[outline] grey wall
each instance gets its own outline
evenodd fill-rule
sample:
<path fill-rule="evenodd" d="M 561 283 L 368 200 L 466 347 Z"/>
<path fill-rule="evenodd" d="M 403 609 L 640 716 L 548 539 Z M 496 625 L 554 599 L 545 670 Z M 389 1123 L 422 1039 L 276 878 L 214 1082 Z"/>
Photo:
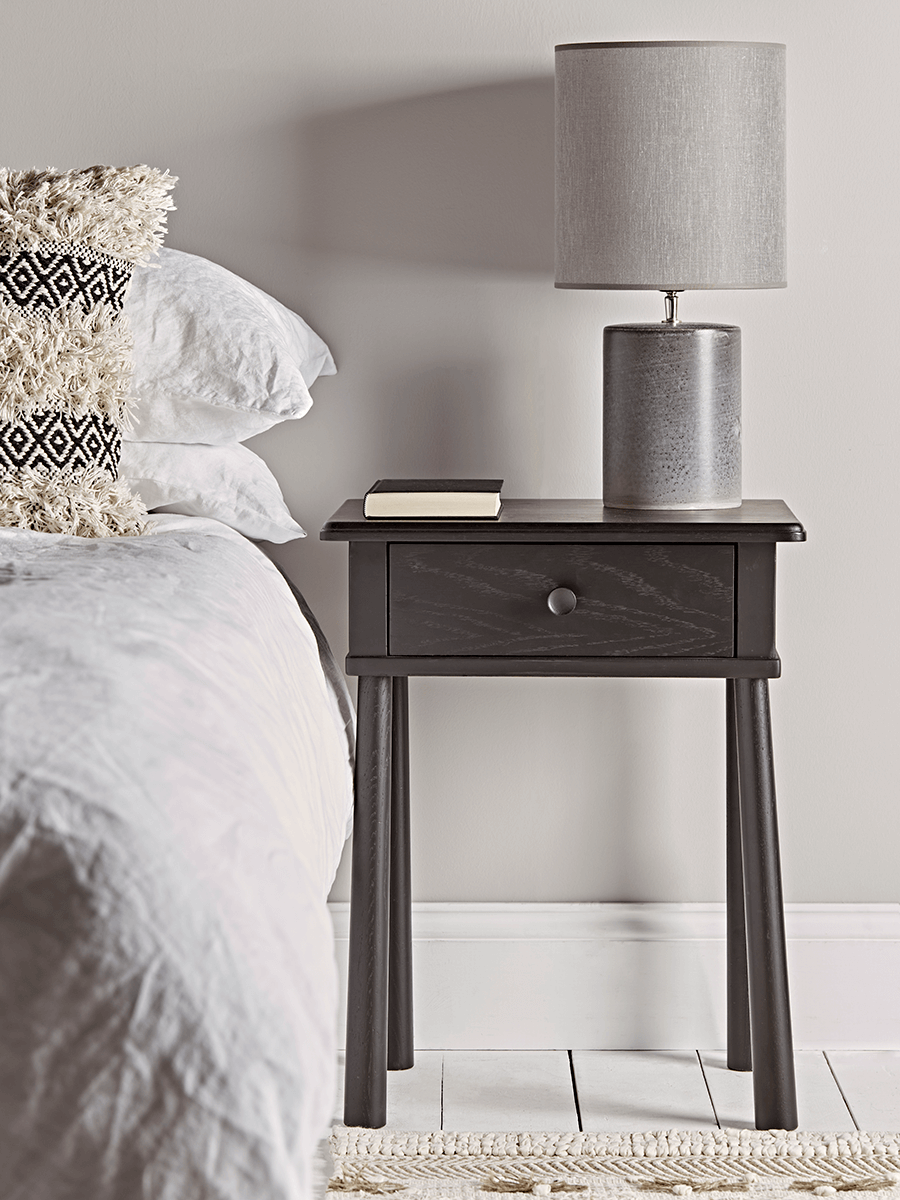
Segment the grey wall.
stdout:
<path fill-rule="evenodd" d="M 688 294 L 683 316 L 740 324 L 744 342 L 744 494 L 784 497 L 809 527 L 810 542 L 780 551 L 780 648 L 786 669 L 772 690 L 787 899 L 795 901 L 897 901 L 897 559 L 893 514 L 898 462 L 898 103 L 895 79 L 900 17 L 895 0 L 862 0 L 851 9 L 835 0 L 682 0 L 447 0 L 191 0 L 78 0 L 6 0 L 0 58 L 0 163 L 13 168 L 147 162 L 180 175 L 168 244 L 218 260 L 297 309 L 331 342 L 341 372 L 316 384 L 312 414 L 255 440 L 311 537 L 278 552 L 317 610 L 339 656 L 345 652 L 346 549 L 314 538 L 330 511 L 382 474 L 503 475 L 508 496 L 599 495 L 599 337 L 604 323 L 662 317 L 654 294 L 556 292 L 552 285 L 552 79 L 554 42 L 579 40 L 726 39 L 786 41 L 789 85 L 789 286 L 786 291 Z M 422 900 L 711 900 L 723 897 L 721 685 L 709 681 L 414 681 L 412 685 L 415 893 Z M 344 870 L 333 895 L 348 895 Z"/>

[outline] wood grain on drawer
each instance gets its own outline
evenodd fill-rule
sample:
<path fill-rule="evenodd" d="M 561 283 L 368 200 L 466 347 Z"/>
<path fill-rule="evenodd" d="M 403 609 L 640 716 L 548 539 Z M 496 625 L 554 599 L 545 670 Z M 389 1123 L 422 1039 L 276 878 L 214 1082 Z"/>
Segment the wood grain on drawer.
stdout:
<path fill-rule="evenodd" d="M 734 550 L 732 545 L 470 544 L 392 544 L 389 548 L 389 653 L 396 655 L 459 655 L 698 656 L 729 657 L 734 655 Z M 578 599 L 574 612 L 554 616 L 546 602 L 551 590 L 569 587 Z"/>

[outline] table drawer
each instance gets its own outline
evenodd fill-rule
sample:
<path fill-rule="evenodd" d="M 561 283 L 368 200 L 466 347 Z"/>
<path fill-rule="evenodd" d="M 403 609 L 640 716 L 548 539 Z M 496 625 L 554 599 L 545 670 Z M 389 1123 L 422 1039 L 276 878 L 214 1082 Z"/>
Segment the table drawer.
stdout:
<path fill-rule="evenodd" d="M 409 656 L 516 656 L 520 655 L 732 657 L 734 653 L 734 549 L 733 545 L 499 544 L 396 544 L 389 545 L 389 654 Z M 559 588 L 569 589 L 577 599 L 573 611 L 556 616 L 548 605 L 548 594 Z"/>

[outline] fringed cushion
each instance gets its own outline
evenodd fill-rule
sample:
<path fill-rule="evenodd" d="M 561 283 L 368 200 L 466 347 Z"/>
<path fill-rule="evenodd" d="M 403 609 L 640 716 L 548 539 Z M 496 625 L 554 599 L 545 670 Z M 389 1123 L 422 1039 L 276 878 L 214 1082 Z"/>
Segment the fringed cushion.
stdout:
<path fill-rule="evenodd" d="M 113 168 L 100 166 L 66 173 L 0 170 L 0 525 L 84 536 L 134 535 L 148 528 L 146 508 L 118 479 L 122 432 L 131 422 L 132 338 L 122 308 L 134 266 L 146 263 L 161 245 L 174 177 L 147 167 Z"/>

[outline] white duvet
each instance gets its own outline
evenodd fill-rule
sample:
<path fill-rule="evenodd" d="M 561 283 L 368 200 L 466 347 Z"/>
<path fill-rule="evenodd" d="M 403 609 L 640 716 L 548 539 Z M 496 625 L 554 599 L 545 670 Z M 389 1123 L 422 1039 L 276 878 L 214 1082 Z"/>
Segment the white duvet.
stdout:
<path fill-rule="evenodd" d="M 312 1155 L 331 1118 L 335 1077 L 336 972 L 326 897 L 345 837 L 352 800 L 344 722 L 321 668 L 314 636 L 277 571 L 253 545 L 215 522 L 167 516 L 152 537 L 91 540 L 7 530 L 0 532 L 0 1199 L 19 1200 L 308 1200 Z"/>

